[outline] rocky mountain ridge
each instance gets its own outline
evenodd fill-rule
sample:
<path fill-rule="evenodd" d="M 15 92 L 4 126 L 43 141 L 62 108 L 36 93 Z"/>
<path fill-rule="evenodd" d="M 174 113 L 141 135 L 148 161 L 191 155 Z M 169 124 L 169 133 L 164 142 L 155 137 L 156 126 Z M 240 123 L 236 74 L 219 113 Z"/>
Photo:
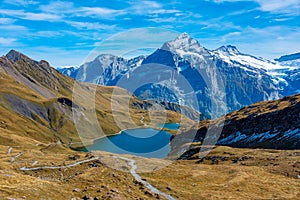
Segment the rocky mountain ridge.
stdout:
<path fill-rule="evenodd" d="M 151 80 L 153 83 L 146 85 L 138 85 L 138 88 L 134 88 L 124 85 L 124 88 L 132 92 L 140 98 L 145 99 L 174 102 L 183 105 L 191 107 L 200 111 L 210 118 L 214 118 L 260 101 L 272 100 L 298 93 L 299 83 L 299 65 L 289 65 L 279 62 L 271 61 L 241 53 L 235 46 L 223 46 L 215 50 L 209 50 L 204 47 L 196 40 L 190 37 L 187 33 L 183 33 L 172 41 L 167 42 L 160 48 L 150 55 L 145 57 L 141 56 L 130 60 L 111 55 L 99 55 L 94 61 L 84 64 L 74 73 L 73 77 L 80 81 L 95 83 L 103 85 L 118 85 L 121 79 L 130 80 L 132 76 L 137 76 L 138 72 L 143 75 L 140 79 L 136 78 L 132 81 L 131 85 L 143 82 L 143 77 L 166 77 L 156 81 Z M 180 83 L 184 79 L 191 88 L 188 89 Z M 191 96 L 196 96 L 197 100 L 196 106 L 191 99 Z"/>
<path fill-rule="evenodd" d="M 193 128 L 187 132 L 182 133 L 174 138 L 171 143 L 172 149 L 172 154 L 179 156 L 178 154 L 182 153 L 181 159 L 187 159 L 193 156 L 199 152 L 201 148 L 205 149 L 205 147 L 201 147 L 205 139 L 207 146 L 219 145 L 240 148 L 251 148 L 274 149 L 300 149 L 300 94 L 296 94 L 276 101 L 260 102 L 231 113 L 221 118 L 210 121 L 201 121 L 198 126 Z M 188 145 L 184 142 L 190 138 L 194 138 L 193 143 L 194 144 Z"/>

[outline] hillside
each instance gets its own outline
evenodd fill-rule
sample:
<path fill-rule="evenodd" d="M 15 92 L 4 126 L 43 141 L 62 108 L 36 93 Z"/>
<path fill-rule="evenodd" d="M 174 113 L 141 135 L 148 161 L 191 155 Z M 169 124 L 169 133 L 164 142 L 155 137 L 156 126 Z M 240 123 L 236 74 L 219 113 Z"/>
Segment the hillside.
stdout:
<path fill-rule="evenodd" d="M 122 123 L 124 128 L 133 128 L 141 125 L 141 118 L 144 117 L 144 122 L 152 126 L 157 122 L 162 122 L 158 115 L 151 123 L 147 109 L 155 106 L 156 102 L 145 102 L 138 99 L 125 90 L 115 87 L 108 87 L 98 86 L 91 84 L 74 82 L 72 78 L 63 75 L 50 66 L 48 62 L 44 61 L 35 61 L 24 55 L 16 51 L 12 50 L 5 56 L 0 57 L 0 112 L 1 144 L 10 146 L 13 145 L 32 145 L 34 140 L 42 142 L 59 142 L 74 147 L 81 146 L 83 141 L 84 144 L 90 144 L 96 139 L 106 135 L 118 133 L 121 130 L 115 122 L 116 118 Z M 168 114 L 167 120 L 180 122 L 182 115 L 172 111 L 166 111 Z M 118 101 L 118 113 L 112 113 L 111 102 L 111 97 L 113 93 L 114 99 Z M 77 131 L 84 130 L 84 135 L 78 135 Z M 73 114 L 79 117 L 75 124 Z M 129 114 L 124 114 L 129 106 Z M 191 121 L 187 118 L 183 117 L 186 122 Z M 74 88 L 74 83 L 76 86 L 76 92 Z M 96 123 L 100 124 L 101 130 L 99 127 Z M 129 105 L 126 101 L 129 99 Z"/>
<path fill-rule="evenodd" d="M 300 149 L 300 98 L 300 94 L 298 94 L 274 101 L 260 102 L 231 113 L 221 118 L 211 121 L 201 121 L 198 126 L 193 128 L 187 132 L 182 133 L 174 138 L 171 143 L 173 155 L 184 152 L 180 157 L 184 159 L 192 157 L 199 152 L 201 143 L 205 142 L 206 145 L 222 145 L 241 148 L 252 148 L 275 149 Z M 191 145 L 187 144 L 188 139 L 193 142 Z M 208 134 L 206 133 L 210 130 Z"/>

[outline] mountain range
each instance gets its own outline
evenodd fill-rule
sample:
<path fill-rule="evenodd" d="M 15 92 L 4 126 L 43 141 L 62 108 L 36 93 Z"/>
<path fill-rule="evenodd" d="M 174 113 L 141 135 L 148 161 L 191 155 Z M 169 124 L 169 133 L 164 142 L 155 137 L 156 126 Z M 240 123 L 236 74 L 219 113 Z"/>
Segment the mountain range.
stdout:
<path fill-rule="evenodd" d="M 233 111 L 260 101 L 275 100 L 290 95 L 295 94 L 299 92 L 300 65 L 299 60 L 299 54 L 287 55 L 276 60 L 272 61 L 242 53 L 234 46 L 223 46 L 215 50 L 210 50 L 204 47 L 196 40 L 190 37 L 187 33 L 183 33 L 172 41 L 167 42 L 149 56 L 141 56 L 131 59 L 127 59 L 113 55 L 101 54 L 92 61 L 88 62 L 77 68 L 63 68 L 58 70 L 62 73 L 72 77 L 79 81 L 94 83 L 101 85 L 113 86 L 117 85 L 126 89 L 132 92 L 139 98 L 146 100 L 152 100 L 173 102 L 191 107 L 199 111 L 209 118 L 216 118 Z M 130 84 L 125 84 L 125 82 L 130 82 Z M 160 79 L 156 78 L 158 75 Z"/>

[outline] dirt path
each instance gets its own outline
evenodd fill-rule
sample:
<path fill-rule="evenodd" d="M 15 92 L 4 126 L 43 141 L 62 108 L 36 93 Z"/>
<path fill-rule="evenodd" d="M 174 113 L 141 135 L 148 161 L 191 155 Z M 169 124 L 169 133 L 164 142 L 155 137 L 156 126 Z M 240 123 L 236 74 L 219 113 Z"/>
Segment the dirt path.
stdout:
<path fill-rule="evenodd" d="M 130 172 L 135 179 L 136 181 L 140 182 L 147 188 L 152 192 L 154 193 L 162 196 L 169 200 L 175 200 L 175 198 L 168 194 L 162 192 L 153 186 L 148 182 L 143 180 L 142 179 L 137 173 L 136 171 L 137 167 L 135 163 L 135 160 L 123 157 L 118 156 L 114 156 L 114 158 L 121 159 L 127 161 L 128 161 L 128 163 L 131 167 Z"/>
<path fill-rule="evenodd" d="M 163 192 L 162 192 L 153 186 L 148 182 L 143 180 L 142 179 L 137 173 L 136 171 L 137 167 L 136 162 L 135 160 L 123 157 L 117 156 L 112 156 L 116 159 L 121 159 L 127 161 L 130 166 L 131 167 L 130 172 L 135 179 L 137 181 L 141 183 L 148 189 L 153 193 L 160 195 L 164 197 L 169 200 L 175 200 L 175 198 L 170 195 Z M 93 161 L 99 160 L 101 158 L 99 157 L 95 157 L 85 160 L 78 161 L 68 165 L 60 166 L 44 166 L 31 168 L 23 167 L 19 169 L 22 171 L 32 171 L 46 169 L 60 169 L 74 167 L 81 164 Z"/>
<path fill-rule="evenodd" d="M 95 158 L 91 158 L 86 160 L 79 161 L 68 165 L 62 166 L 47 166 L 39 167 L 31 168 L 23 167 L 19 169 L 22 171 L 32 171 L 36 170 L 49 169 L 57 169 L 68 168 L 72 167 L 85 163 L 101 159 L 98 157 L 93 157 Z"/>

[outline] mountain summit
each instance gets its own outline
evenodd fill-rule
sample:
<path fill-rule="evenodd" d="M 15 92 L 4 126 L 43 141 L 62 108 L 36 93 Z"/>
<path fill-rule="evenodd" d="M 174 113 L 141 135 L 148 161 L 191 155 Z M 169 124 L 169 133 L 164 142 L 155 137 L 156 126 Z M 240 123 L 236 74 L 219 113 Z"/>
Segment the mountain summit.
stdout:
<path fill-rule="evenodd" d="M 194 53 L 201 55 L 207 55 L 208 57 L 209 53 L 208 50 L 202 46 L 200 44 L 198 41 L 190 37 L 189 34 L 185 33 L 183 33 L 178 36 L 178 37 L 171 41 L 165 43 L 161 48 L 161 50 L 165 50 L 183 56 L 190 55 Z"/>
<path fill-rule="evenodd" d="M 32 60 L 30 58 L 23 54 L 17 51 L 12 49 L 13 50 L 11 50 L 7 53 L 5 57 L 9 60 L 14 61 L 12 62 L 16 62 L 22 59 L 28 60 Z"/>

